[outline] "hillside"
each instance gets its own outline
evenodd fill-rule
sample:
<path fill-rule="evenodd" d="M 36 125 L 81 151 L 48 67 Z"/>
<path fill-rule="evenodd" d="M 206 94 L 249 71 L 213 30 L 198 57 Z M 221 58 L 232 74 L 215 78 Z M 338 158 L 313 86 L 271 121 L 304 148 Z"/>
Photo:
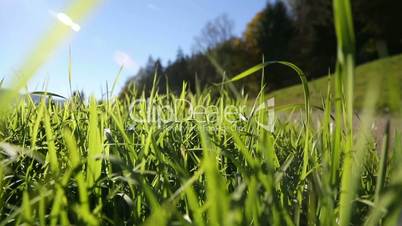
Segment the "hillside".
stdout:
<path fill-rule="evenodd" d="M 355 106 L 356 110 L 360 110 L 365 95 L 368 91 L 367 89 L 370 78 L 377 76 L 381 76 L 381 96 L 378 105 L 378 110 L 382 112 L 387 111 L 388 108 L 392 112 L 398 111 L 396 106 L 400 105 L 398 100 L 394 107 L 389 105 L 392 99 L 400 100 L 401 94 L 400 90 L 402 89 L 402 55 L 398 55 L 386 58 L 361 65 L 356 68 L 355 81 Z M 303 103 L 303 90 L 301 85 L 297 85 L 278 90 L 271 93 L 269 97 L 275 97 L 276 105 Z M 311 101 L 313 105 L 322 106 L 322 97 L 326 96 L 328 84 L 328 76 L 323 77 L 309 82 L 309 86 L 311 95 Z M 334 82 L 331 78 L 332 90 L 334 86 Z"/>

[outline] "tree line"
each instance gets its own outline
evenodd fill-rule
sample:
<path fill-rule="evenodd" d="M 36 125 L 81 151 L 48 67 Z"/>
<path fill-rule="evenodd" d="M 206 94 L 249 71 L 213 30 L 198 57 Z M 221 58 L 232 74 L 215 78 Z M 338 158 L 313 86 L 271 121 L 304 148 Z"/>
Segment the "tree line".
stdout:
<path fill-rule="evenodd" d="M 124 97 L 135 91 L 148 93 L 155 81 L 159 92 L 173 91 L 178 93 L 182 88 L 183 81 L 187 83 L 187 88 L 194 93 L 198 87 L 203 88 L 222 81 L 255 65 L 264 61 L 282 60 L 289 61 L 299 66 L 307 75 L 311 79 L 326 75 L 334 71 L 336 59 L 336 35 L 333 21 L 332 0 L 290 0 L 282 1 L 278 0 L 273 2 L 268 1 L 263 9 L 249 22 L 242 35 L 238 37 L 233 34 L 233 23 L 225 14 L 207 23 L 196 38 L 192 53 L 186 56 L 180 48 L 175 59 L 162 66 L 161 60 L 149 57 L 147 64 L 135 75 L 128 80 L 120 95 Z M 356 60 L 358 64 L 402 52 L 402 27 L 398 25 L 402 18 L 402 0 L 353 0 L 352 5 L 356 38 Z M 290 69 L 279 65 L 273 65 L 266 69 L 263 76 L 252 76 L 237 86 L 251 94 L 256 94 L 263 83 L 268 91 L 298 83 L 298 79 Z"/>

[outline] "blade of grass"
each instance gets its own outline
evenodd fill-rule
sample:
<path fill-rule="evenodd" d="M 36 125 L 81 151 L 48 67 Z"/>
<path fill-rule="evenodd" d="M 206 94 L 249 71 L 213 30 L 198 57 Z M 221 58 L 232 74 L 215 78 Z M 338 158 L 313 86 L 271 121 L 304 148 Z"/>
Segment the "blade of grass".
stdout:
<path fill-rule="evenodd" d="M 44 117 L 45 129 L 46 133 L 47 145 L 48 151 L 46 157 L 46 162 L 50 164 L 50 167 L 53 173 L 57 174 L 59 171 L 59 166 L 57 154 L 55 145 L 54 140 L 53 130 L 51 125 L 49 113 L 47 109 L 45 107 Z"/>
<path fill-rule="evenodd" d="M 88 151 L 87 166 L 88 164 L 87 173 L 87 182 L 89 187 L 92 187 L 99 177 L 100 177 L 101 173 L 102 164 L 101 160 L 102 150 L 102 143 L 98 123 L 98 116 L 97 105 L 94 97 L 91 97 L 90 101 L 89 112 L 89 116 L 88 139 Z"/>

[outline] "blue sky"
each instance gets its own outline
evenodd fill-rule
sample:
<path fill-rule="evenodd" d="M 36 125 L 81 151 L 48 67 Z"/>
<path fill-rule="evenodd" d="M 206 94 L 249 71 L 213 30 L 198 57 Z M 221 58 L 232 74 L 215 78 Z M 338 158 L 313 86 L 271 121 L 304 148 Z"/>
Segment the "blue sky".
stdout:
<path fill-rule="evenodd" d="M 101 97 L 101 89 L 105 90 L 106 80 L 111 85 L 123 60 L 126 65 L 118 84 L 116 94 L 127 79 L 137 72 L 138 68 L 145 63 L 150 55 L 161 58 L 164 63 L 169 59 L 174 59 L 180 46 L 186 53 L 190 53 L 194 40 L 207 21 L 211 20 L 224 13 L 235 22 L 235 34 L 240 35 L 249 21 L 266 4 L 266 0 L 105 0 L 81 25 L 80 32 L 73 32 L 72 36 L 58 48 L 52 57 L 37 73 L 29 84 L 29 91 L 42 90 L 43 84 L 47 82 L 48 91 L 68 96 L 69 92 L 68 81 L 68 50 L 71 45 L 73 60 L 73 89 L 83 89 L 88 96 L 92 94 Z M 70 0 L 0 0 L 0 77 L 7 81 L 18 72 L 19 66 L 41 36 L 50 28 L 53 23 L 59 23 L 54 13 L 63 12 Z"/>

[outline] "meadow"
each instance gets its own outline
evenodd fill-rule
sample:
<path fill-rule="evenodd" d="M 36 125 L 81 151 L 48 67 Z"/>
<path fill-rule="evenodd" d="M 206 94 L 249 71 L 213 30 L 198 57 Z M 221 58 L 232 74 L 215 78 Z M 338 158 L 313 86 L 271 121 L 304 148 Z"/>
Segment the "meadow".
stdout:
<path fill-rule="evenodd" d="M 363 107 L 363 102 L 361 101 L 370 90 L 369 83 L 373 78 L 379 76 L 382 83 L 381 90 L 382 97 L 377 101 L 377 113 L 384 114 L 388 113 L 393 115 L 397 115 L 401 113 L 400 104 L 401 94 L 399 90 L 401 90 L 402 78 L 402 55 L 397 55 L 378 60 L 356 67 L 354 85 L 354 107 L 355 111 L 360 112 Z M 281 105 L 292 104 L 303 104 L 303 89 L 302 85 L 295 85 L 270 93 L 269 96 L 275 97 L 277 104 Z M 311 104 L 317 106 L 322 106 L 322 99 L 326 99 L 329 79 L 333 78 L 332 74 L 316 80 L 309 81 L 309 86 L 311 93 Z M 332 89 L 334 88 L 334 84 L 332 81 Z"/>
<path fill-rule="evenodd" d="M 13 93 L 1 94 L 0 129 L 0 225 L 342 225 L 398 225 L 402 206 L 402 143 L 399 131 L 390 129 L 389 121 L 379 143 L 372 135 L 372 124 L 378 112 L 377 107 L 382 98 L 389 98 L 386 102 L 399 106 L 400 100 L 397 87 L 384 85 L 380 76 L 366 76 L 364 92 L 355 93 L 354 34 L 349 0 L 334 0 L 334 10 L 338 43 L 338 57 L 337 70 L 321 88 L 325 92 L 316 103 L 310 102 L 315 94 L 302 70 L 288 62 L 265 62 L 210 88 L 194 93 L 188 92 L 185 83 L 181 93 L 159 93 L 156 88 L 151 89 L 149 97 L 135 91 L 124 99 L 109 97 L 103 100 L 90 99 L 86 102 L 75 95 L 61 103 L 55 103 L 44 97 L 38 104 L 28 96 L 18 100 Z M 247 96 L 233 97 L 228 86 L 250 76 L 256 76 L 272 63 L 293 69 L 301 82 L 303 101 L 297 104 L 271 105 L 270 96 L 262 92 L 255 99 Z M 43 55 L 34 54 L 22 72 L 30 72 L 44 60 Z M 290 118 L 293 112 L 298 112 L 298 120 L 271 118 L 282 112 Z M 29 75 L 15 83 L 16 90 L 22 88 Z M 388 87 L 390 95 L 383 96 L 381 87 Z M 274 95 L 280 100 L 289 95 L 284 92 Z M 356 113 L 360 122 L 357 129 L 353 119 Z M 45 52 L 54 47 L 45 45 Z M 315 111 L 320 111 L 320 117 L 314 116 Z M 358 102 L 357 114 L 354 102 Z M 109 93 L 114 93 L 114 84 Z"/>

